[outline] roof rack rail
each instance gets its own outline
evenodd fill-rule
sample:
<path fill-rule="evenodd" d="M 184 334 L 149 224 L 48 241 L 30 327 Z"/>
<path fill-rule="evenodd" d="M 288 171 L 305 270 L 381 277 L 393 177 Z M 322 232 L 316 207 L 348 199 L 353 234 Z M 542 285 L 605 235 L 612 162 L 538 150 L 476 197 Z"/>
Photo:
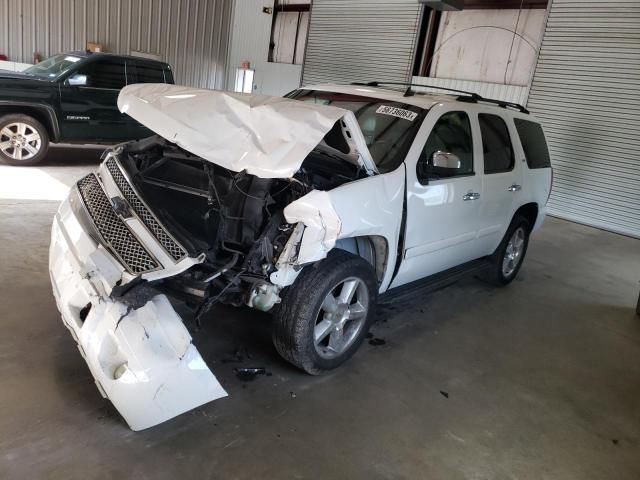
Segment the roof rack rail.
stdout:
<path fill-rule="evenodd" d="M 350 84 L 362 86 L 377 87 L 386 85 L 403 86 L 407 87 L 404 96 L 411 96 L 415 95 L 415 91 L 412 90 L 411 87 L 421 87 L 461 94 L 457 99 L 461 101 L 473 103 L 482 102 L 494 104 L 504 108 L 512 108 L 526 114 L 530 113 L 525 107 L 517 103 L 499 100 L 495 99 L 485 98 L 474 92 L 444 87 L 420 84 L 415 84 L 407 82 L 383 82 L 374 81 L 370 82 L 353 82 Z"/>

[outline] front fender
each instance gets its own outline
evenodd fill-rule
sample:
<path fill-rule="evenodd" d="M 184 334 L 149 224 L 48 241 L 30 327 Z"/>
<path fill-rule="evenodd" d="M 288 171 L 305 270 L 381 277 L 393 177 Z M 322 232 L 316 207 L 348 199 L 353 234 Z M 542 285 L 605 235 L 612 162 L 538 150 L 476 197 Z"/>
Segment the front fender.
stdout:
<path fill-rule="evenodd" d="M 50 127 L 49 132 L 53 143 L 60 141 L 60 132 L 58 120 L 54 108 L 50 105 L 36 102 L 32 102 L 11 100 L 0 100 L 0 107 L 15 107 L 15 113 L 20 113 L 22 109 L 27 109 L 36 110 L 42 113 L 47 120 L 48 124 L 44 127 Z"/>
<path fill-rule="evenodd" d="M 388 259 L 380 288 L 381 293 L 387 289 L 393 274 L 398 246 L 405 192 L 405 172 L 403 166 L 392 172 L 373 176 L 343 185 L 327 192 L 321 191 L 313 191 L 288 205 L 284 211 L 285 217 L 289 223 L 303 223 L 306 227 L 300 243 L 295 264 L 300 265 L 325 258 L 338 239 L 365 236 L 380 236 L 386 239 L 388 247 Z"/>

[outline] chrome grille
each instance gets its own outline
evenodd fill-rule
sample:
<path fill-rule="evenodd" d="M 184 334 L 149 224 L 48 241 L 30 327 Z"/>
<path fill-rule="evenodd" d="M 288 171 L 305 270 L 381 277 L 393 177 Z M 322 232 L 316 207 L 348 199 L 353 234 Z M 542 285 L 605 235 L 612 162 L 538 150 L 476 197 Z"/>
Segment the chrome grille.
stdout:
<path fill-rule="evenodd" d="M 96 227 L 106 244 L 121 261 L 130 273 L 138 274 L 157 269 L 159 265 L 144 248 L 121 219 L 115 213 L 95 174 L 90 174 L 78 181 L 77 186 L 86 207 Z"/>
<path fill-rule="evenodd" d="M 177 261 L 183 258 L 187 252 L 173 239 L 141 200 L 133 189 L 121 170 L 116 160 L 111 156 L 105 163 L 105 164 L 114 181 L 133 210 L 140 219 L 172 258 Z"/>

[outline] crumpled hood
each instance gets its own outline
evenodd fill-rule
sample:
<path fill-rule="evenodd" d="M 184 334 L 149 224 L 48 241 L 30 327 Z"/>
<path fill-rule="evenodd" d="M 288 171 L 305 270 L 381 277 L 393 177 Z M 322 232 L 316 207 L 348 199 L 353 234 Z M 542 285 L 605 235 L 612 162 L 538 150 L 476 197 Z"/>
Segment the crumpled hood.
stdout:
<path fill-rule="evenodd" d="M 320 142 L 337 120 L 353 112 L 340 108 L 309 103 L 278 97 L 217 91 L 164 84 L 134 84 L 122 89 L 118 99 L 118 108 L 161 136 L 190 152 L 216 164 L 237 172 L 245 170 L 250 174 L 266 178 L 289 178 L 298 170 L 306 157 Z"/>

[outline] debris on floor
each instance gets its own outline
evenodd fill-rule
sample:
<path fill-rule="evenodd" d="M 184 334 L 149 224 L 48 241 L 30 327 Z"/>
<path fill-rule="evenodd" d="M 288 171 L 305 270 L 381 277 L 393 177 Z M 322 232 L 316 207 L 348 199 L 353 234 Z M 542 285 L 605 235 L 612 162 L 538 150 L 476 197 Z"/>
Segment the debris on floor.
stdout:
<path fill-rule="evenodd" d="M 449 398 L 449 393 L 445 391 L 440 391 L 440 392 L 445 398 Z"/>
<path fill-rule="evenodd" d="M 252 381 L 259 375 L 271 376 L 273 374 L 269 371 L 268 371 L 263 367 L 250 367 L 248 368 L 235 368 L 236 376 L 242 381 Z"/>
<path fill-rule="evenodd" d="M 221 359 L 221 363 L 241 363 L 245 361 L 245 359 L 251 359 L 252 357 L 249 351 L 246 347 L 239 347 L 235 349 L 233 353 L 228 353 L 223 355 Z"/>
<path fill-rule="evenodd" d="M 385 343 L 387 342 L 383 339 L 379 338 L 371 338 L 368 343 L 373 346 L 379 346 L 387 344 Z"/>

